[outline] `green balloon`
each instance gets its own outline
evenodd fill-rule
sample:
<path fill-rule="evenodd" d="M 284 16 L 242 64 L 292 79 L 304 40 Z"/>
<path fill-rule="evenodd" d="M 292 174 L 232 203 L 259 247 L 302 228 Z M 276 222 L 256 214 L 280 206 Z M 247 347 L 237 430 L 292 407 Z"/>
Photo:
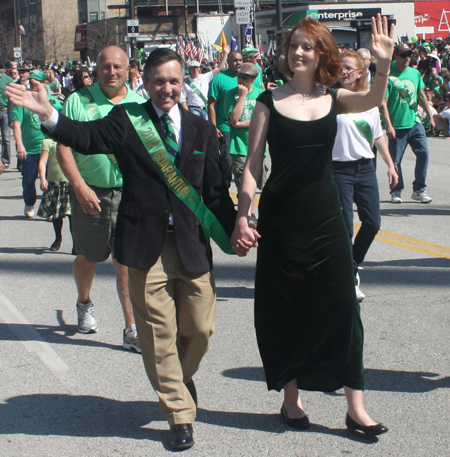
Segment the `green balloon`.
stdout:
<path fill-rule="evenodd" d="M 411 37 L 411 42 L 413 43 L 417 43 L 418 39 L 419 38 L 415 35 Z"/>

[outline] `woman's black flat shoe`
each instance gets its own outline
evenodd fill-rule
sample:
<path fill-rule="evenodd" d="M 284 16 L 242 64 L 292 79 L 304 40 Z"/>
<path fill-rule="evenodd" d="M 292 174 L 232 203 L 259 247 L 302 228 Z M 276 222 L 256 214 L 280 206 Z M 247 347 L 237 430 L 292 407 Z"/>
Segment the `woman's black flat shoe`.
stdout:
<path fill-rule="evenodd" d="M 358 430 L 363 432 L 367 436 L 371 437 L 383 434 L 387 432 L 388 428 L 384 426 L 380 423 L 372 426 L 363 426 L 354 421 L 347 413 L 346 420 L 346 425 L 349 430 Z"/>
<path fill-rule="evenodd" d="M 289 425 L 297 429 L 305 429 L 310 428 L 310 423 L 309 419 L 307 415 L 301 418 L 291 418 L 289 417 L 285 408 L 284 403 L 283 404 L 281 410 L 281 415 L 284 421 Z"/>

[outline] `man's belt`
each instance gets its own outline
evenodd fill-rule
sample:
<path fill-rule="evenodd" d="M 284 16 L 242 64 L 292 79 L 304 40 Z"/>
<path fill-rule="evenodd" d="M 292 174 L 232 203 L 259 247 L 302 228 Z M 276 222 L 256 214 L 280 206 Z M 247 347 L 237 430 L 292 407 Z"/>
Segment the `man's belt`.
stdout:
<path fill-rule="evenodd" d="M 198 106 L 188 105 L 189 108 L 203 109 L 207 109 L 206 108 L 205 106 L 202 107 Z"/>

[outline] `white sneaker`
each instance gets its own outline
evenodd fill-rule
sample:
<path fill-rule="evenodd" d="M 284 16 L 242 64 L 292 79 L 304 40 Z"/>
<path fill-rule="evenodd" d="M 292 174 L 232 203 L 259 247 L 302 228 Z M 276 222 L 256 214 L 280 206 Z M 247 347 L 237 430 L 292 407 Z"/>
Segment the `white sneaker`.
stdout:
<path fill-rule="evenodd" d="M 355 285 L 355 289 L 356 295 L 358 302 L 362 302 L 366 297 L 362 292 L 357 285 Z"/>
<path fill-rule="evenodd" d="M 130 328 L 125 329 L 123 335 L 123 346 L 125 349 L 134 350 L 139 353 L 141 353 L 141 348 L 140 348 L 138 336 L 135 324 L 131 324 Z"/>
<path fill-rule="evenodd" d="M 414 191 L 411 196 L 412 199 L 416 201 L 418 201 L 422 203 L 430 203 L 432 200 L 432 198 L 427 195 L 425 191 L 421 192 Z"/>
<path fill-rule="evenodd" d="M 26 218 L 33 218 L 35 215 L 35 209 L 34 205 L 31 206 L 25 205 L 24 214 Z"/>
<path fill-rule="evenodd" d="M 397 191 L 391 194 L 391 203 L 397 203 L 395 204 L 402 203 L 403 203 L 403 201 L 401 197 L 401 192 Z"/>
<path fill-rule="evenodd" d="M 76 305 L 78 317 L 78 331 L 85 334 L 90 333 L 97 333 L 98 329 L 97 322 L 94 316 L 94 312 L 93 303 L 90 301 L 84 304 L 79 302 L 78 301 Z"/>

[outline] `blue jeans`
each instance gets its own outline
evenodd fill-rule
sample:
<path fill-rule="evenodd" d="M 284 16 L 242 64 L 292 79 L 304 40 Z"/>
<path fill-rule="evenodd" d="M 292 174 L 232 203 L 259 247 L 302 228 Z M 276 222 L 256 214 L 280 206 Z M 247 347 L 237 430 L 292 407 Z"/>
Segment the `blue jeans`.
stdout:
<path fill-rule="evenodd" d="M 206 108 L 195 107 L 193 106 L 188 106 L 189 111 L 194 114 L 204 119 L 208 120 L 208 114 Z"/>
<path fill-rule="evenodd" d="M 419 123 L 414 125 L 411 129 L 396 129 L 396 139 L 389 139 L 389 151 L 399 176 L 399 181 L 397 185 L 391 192 L 401 192 L 404 188 L 404 184 L 401 166 L 401 162 L 408 143 L 410 145 L 416 157 L 415 175 L 415 179 L 413 183 L 413 191 L 422 192 L 426 189 L 426 180 L 429 156 L 426 133 L 423 124 Z"/>
<path fill-rule="evenodd" d="M 2 162 L 6 165 L 10 165 L 11 159 L 10 136 L 10 130 L 7 110 L 0 110 L 0 120 L 1 142 L 2 145 L 1 150 L 1 158 Z"/>
<path fill-rule="evenodd" d="M 24 201 L 27 206 L 33 206 L 36 201 L 36 188 L 35 183 L 38 177 L 38 165 L 40 157 L 40 154 L 28 154 L 25 160 L 22 161 L 22 179 L 23 195 Z"/>
<path fill-rule="evenodd" d="M 333 168 L 335 180 L 337 185 L 343 210 L 343 214 L 350 238 L 352 241 L 353 233 L 353 202 L 356 204 L 358 215 L 361 222 L 361 226 L 353 242 L 353 260 L 355 273 L 356 275 L 358 265 L 362 263 L 376 235 L 380 228 L 381 222 L 379 198 L 379 191 L 375 168 L 371 159 L 362 159 L 354 162 L 341 162 L 333 161 Z"/>

